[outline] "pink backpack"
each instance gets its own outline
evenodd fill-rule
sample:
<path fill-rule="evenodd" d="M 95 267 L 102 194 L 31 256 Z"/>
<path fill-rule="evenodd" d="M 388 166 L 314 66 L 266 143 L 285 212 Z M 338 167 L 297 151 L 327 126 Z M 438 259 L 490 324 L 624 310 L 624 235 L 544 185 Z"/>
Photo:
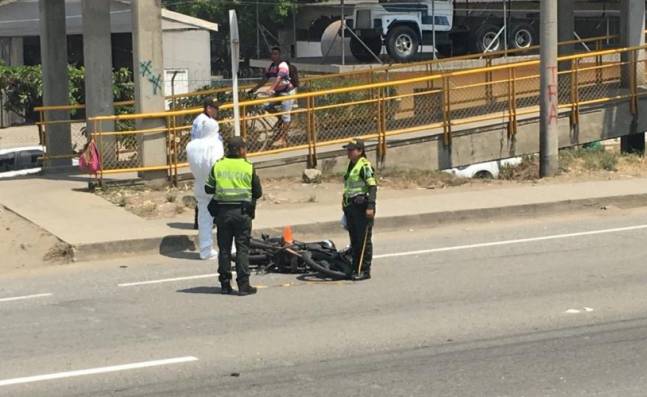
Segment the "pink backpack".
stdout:
<path fill-rule="evenodd" d="M 79 168 L 83 171 L 87 172 L 90 174 L 95 174 L 99 171 L 100 167 L 100 158 L 97 146 L 93 138 L 86 146 L 79 156 Z"/>

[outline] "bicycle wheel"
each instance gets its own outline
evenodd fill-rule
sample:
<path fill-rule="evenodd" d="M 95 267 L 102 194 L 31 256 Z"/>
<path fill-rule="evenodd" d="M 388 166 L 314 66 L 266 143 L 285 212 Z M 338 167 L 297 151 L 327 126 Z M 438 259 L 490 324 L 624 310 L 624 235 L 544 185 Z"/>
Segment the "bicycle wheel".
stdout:
<path fill-rule="evenodd" d="M 326 253 L 322 251 L 310 252 L 312 251 L 306 251 L 301 254 L 303 260 L 308 267 L 313 270 L 324 275 L 337 280 L 344 279 L 351 279 L 350 267 L 341 260 L 338 255 Z M 315 259 L 313 256 L 313 252 L 316 257 Z"/>

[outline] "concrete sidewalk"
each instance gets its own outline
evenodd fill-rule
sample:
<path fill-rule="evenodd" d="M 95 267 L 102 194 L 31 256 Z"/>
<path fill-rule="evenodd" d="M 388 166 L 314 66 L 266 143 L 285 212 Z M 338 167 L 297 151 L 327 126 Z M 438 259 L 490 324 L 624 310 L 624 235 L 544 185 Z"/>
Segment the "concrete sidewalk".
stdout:
<path fill-rule="evenodd" d="M 193 212 L 171 219 L 147 220 L 126 211 L 87 191 L 86 178 L 64 177 L 60 179 L 36 177 L 32 178 L 0 181 L 0 204 L 51 233 L 72 247 L 77 260 L 109 256 L 193 250 L 196 231 L 192 230 Z M 613 205 L 628 207 L 647 206 L 647 178 L 562 184 L 541 183 L 536 185 L 523 183 L 510 187 L 498 187 L 470 190 L 421 190 L 391 191 L 378 200 L 377 228 L 394 228 L 472 220 L 533 215 Z M 287 224 L 291 224 L 297 233 L 316 233 L 324 238 L 326 234 L 342 232 L 339 222 L 341 215 L 339 203 L 305 203 L 260 207 L 254 225 L 255 232 L 278 232 Z"/>

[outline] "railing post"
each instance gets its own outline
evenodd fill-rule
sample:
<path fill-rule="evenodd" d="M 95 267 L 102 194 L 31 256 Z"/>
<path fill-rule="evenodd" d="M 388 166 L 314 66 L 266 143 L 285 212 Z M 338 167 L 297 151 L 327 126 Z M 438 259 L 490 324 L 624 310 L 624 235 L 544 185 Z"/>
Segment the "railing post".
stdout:
<path fill-rule="evenodd" d="M 570 120 L 571 128 L 574 129 L 579 125 L 579 67 L 580 58 L 574 60 L 571 64 L 571 93 L 570 97 L 571 105 L 571 111 Z"/>
<path fill-rule="evenodd" d="M 493 83 L 493 75 L 490 69 L 492 66 L 492 58 L 488 57 L 486 59 L 486 68 L 488 69 L 485 74 L 486 81 L 485 92 L 486 99 L 488 104 L 490 104 L 494 101 L 493 92 L 492 81 Z"/>
<path fill-rule="evenodd" d="M 602 56 L 600 55 L 596 55 L 595 59 L 596 67 L 596 82 L 598 85 L 602 84 L 603 77 L 602 64 Z M 597 39 L 596 44 L 596 51 L 600 51 L 601 49 L 601 41 Z"/>
<path fill-rule="evenodd" d="M 166 126 L 166 177 L 169 182 L 173 183 L 173 142 L 175 141 L 175 137 L 173 135 L 173 126 L 171 123 L 171 117 L 167 115 L 165 124 Z"/>
<path fill-rule="evenodd" d="M 514 67 L 510 67 L 508 70 L 508 88 L 509 110 L 508 139 L 512 138 L 516 135 L 517 129 L 516 106 L 516 72 Z"/>
<path fill-rule="evenodd" d="M 93 130 L 96 132 L 93 134 L 99 133 L 99 141 L 98 145 L 99 157 L 99 186 L 103 187 L 104 156 L 102 150 L 103 146 L 102 129 L 102 123 L 98 123 L 97 120 L 93 120 L 94 126 Z"/>
<path fill-rule="evenodd" d="M 384 88 L 379 88 L 377 91 L 377 127 L 378 141 L 376 151 L 376 160 L 378 168 L 382 168 L 385 158 L 385 153 L 386 149 L 385 138 L 386 116 L 386 107 L 384 101 L 385 93 Z"/>
<path fill-rule="evenodd" d="M 307 99 L 307 103 L 306 124 L 308 144 L 308 149 L 307 168 L 315 168 L 317 165 L 316 140 L 315 122 L 314 115 L 314 97 L 310 95 Z"/>
<path fill-rule="evenodd" d="M 638 58 L 637 50 L 633 50 L 630 52 L 631 72 L 630 88 L 631 92 L 631 105 L 630 103 L 631 112 L 634 117 L 637 116 L 638 110 L 637 92 L 638 78 L 637 72 L 638 70 L 637 65 L 639 56 Z"/>
<path fill-rule="evenodd" d="M 246 112 L 247 106 L 245 105 L 241 105 L 240 110 L 241 135 L 242 137 L 247 143 L 249 147 L 253 147 L 253 146 L 248 140 L 248 126 L 246 120 Z"/>
<path fill-rule="evenodd" d="M 449 81 L 449 77 L 444 76 L 442 81 L 443 85 L 443 105 L 442 103 L 443 111 L 443 124 L 444 144 L 448 146 L 451 142 L 451 111 L 450 100 Z"/>
<path fill-rule="evenodd" d="M 180 141 L 180 136 L 179 132 L 177 128 L 177 122 L 176 115 L 172 115 L 172 123 L 174 139 L 173 160 L 173 183 L 175 187 L 177 187 L 178 177 L 178 148 Z"/>

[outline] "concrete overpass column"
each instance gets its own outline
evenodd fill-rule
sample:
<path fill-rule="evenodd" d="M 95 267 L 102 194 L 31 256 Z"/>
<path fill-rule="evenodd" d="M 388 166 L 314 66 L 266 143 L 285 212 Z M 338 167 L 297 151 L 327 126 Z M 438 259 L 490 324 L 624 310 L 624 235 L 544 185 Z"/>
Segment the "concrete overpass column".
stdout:
<path fill-rule="evenodd" d="M 92 0 L 82 0 L 83 43 L 85 75 L 86 118 L 114 114 L 112 84 L 111 30 L 110 19 L 110 1 Z M 100 143 L 104 146 L 101 150 L 105 157 L 110 155 L 107 148 L 114 148 L 114 139 L 110 140 L 103 138 Z M 114 122 L 104 122 L 99 126 L 101 131 L 114 131 Z M 89 123 L 86 130 L 90 133 L 94 132 L 94 123 Z"/>
<path fill-rule="evenodd" d="M 58 105 L 65 105 L 69 104 L 68 90 L 67 45 L 65 11 L 65 0 L 39 0 L 40 42 L 42 64 L 43 94 L 43 102 L 45 106 Z M 48 156 L 70 155 L 72 150 L 70 128 L 69 124 L 62 123 L 46 126 L 46 139 Z M 62 167 L 71 166 L 71 159 L 50 159 L 46 165 L 46 170 L 53 171 Z M 65 111 L 48 112 L 47 119 L 51 121 L 69 119 L 69 112 Z"/>
<path fill-rule="evenodd" d="M 620 7 L 621 35 L 621 45 L 624 47 L 633 47 L 645 44 L 645 0 L 621 0 Z M 637 153 L 644 154 L 645 148 L 645 136 L 644 131 L 636 131 L 632 129 L 631 134 L 621 138 L 621 150 L 625 153 Z M 631 77 L 633 74 L 633 65 L 625 65 L 623 73 L 623 87 L 628 88 L 632 82 Z M 644 71 L 644 63 L 638 63 L 636 80 L 638 85 L 643 85 L 645 80 Z M 638 60 L 644 60 L 645 56 L 644 51 L 637 51 Z M 625 62 L 632 60 L 629 54 L 623 54 L 622 59 Z"/>
<path fill-rule="evenodd" d="M 161 21 L 161 0 L 140 0 L 131 2 L 133 29 L 133 57 L 135 88 L 135 108 L 137 113 L 148 112 L 160 112 L 164 111 L 162 34 Z M 147 134 L 141 139 L 141 154 L 144 166 L 159 166 L 167 164 L 166 147 L 166 134 L 164 132 Z M 147 129 L 165 127 L 164 119 L 148 119 L 146 120 L 138 120 L 136 124 L 138 129 Z M 158 171 L 154 172 L 147 172 L 140 176 L 150 179 L 166 177 L 166 171 Z"/>

